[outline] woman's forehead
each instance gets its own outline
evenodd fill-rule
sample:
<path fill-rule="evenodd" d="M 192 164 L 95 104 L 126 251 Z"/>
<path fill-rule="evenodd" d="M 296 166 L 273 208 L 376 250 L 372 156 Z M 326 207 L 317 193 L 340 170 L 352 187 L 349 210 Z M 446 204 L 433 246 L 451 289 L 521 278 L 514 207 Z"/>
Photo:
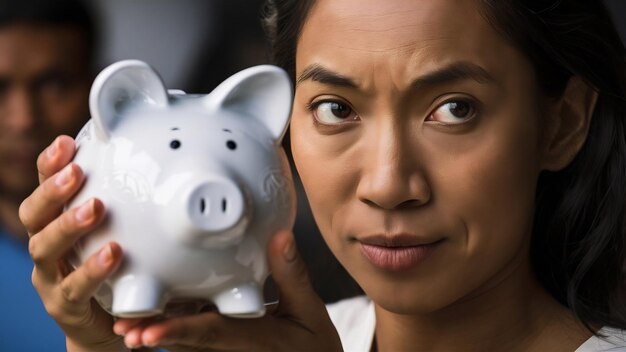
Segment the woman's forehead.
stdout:
<path fill-rule="evenodd" d="M 487 22 L 481 11 L 479 1 L 471 0 L 317 0 L 310 12 L 301 34 L 296 55 L 296 76 L 311 65 L 318 64 L 357 79 L 376 73 L 392 79 L 399 85 L 407 84 L 422 72 L 434 71 L 440 66 L 460 61 L 473 63 L 484 68 L 495 76 L 506 76 L 510 67 L 518 61 L 523 61 L 520 54 Z"/>

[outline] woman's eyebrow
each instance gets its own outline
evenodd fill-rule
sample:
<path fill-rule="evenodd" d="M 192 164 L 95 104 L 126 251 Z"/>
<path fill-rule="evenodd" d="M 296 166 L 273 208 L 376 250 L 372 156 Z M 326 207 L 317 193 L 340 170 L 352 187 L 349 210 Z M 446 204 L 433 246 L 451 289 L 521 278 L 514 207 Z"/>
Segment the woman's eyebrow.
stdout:
<path fill-rule="evenodd" d="M 473 63 L 466 61 L 457 61 L 442 67 L 418 77 L 411 82 L 411 86 L 415 89 L 419 89 L 424 87 L 442 85 L 467 80 L 473 80 L 481 84 L 488 84 L 488 83 L 500 85 L 498 81 L 482 67 Z"/>
<path fill-rule="evenodd" d="M 303 70 L 302 74 L 297 78 L 296 82 L 296 86 L 304 81 L 309 80 L 316 81 L 325 84 L 343 87 L 353 88 L 357 88 L 356 83 L 351 79 L 345 76 L 338 73 L 332 71 L 318 64 L 312 64 Z"/>
<path fill-rule="evenodd" d="M 422 88 L 428 86 L 440 85 L 465 80 L 473 80 L 481 84 L 494 83 L 499 85 L 498 81 L 483 68 L 481 66 L 465 61 L 457 61 L 428 73 L 418 77 L 411 82 L 410 86 L 416 89 Z M 319 64 L 313 64 L 304 69 L 296 81 L 296 86 L 305 81 L 310 80 L 329 85 L 352 88 L 358 88 L 354 80 L 344 75 L 335 72 Z"/>

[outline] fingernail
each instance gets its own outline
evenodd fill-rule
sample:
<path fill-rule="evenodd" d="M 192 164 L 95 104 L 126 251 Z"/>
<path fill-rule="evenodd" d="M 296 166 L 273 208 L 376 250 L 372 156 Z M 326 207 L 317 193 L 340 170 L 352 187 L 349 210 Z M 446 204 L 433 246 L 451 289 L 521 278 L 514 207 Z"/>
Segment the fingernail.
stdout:
<path fill-rule="evenodd" d="M 94 212 L 93 205 L 93 200 L 89 200 L 89 201 L 80 206 L 77 210 L 75 214 L 75 217 L 77 221 L 81 223 L 87 221 L 92 218 Z"/>
<path fill-rule="evenodd" d="M 288 238 L 287 243 L 284 249 L 284 257 L 287 262 L 292 262 L 296 259 L 297 253 L 294 240 L 292 235 L 291 234 L 287 234 Z"/>
<path fill-rule="evenodd" d="M 124 342 L 127 348 L 132 349 L 139 348 L 140 346 L 139 344 L 133 343 L 130 342 L 128 337 L 127 335 L 124 339 Z"/>
<path fill-rule="evenodd" d="M 48 158 L 53 158 L 57 151 L 57 146 L 58 136 L 47 149 L 47 154 Z"/>
<path fill-rule="evenodd" d="M 120 327 L 116 324 L 114 324 L 113 329 L 114 333 L 119 336 L 124 336 L 126 335 L 126 331 Z"/>
<path fill-rule="evenodd" d="M 100 252 L 98 256 L 98 262 L 101 267 L 108 267 L 111 262 L 113 258 L 113 254 L 110 245 L 106 245 Z"/>
<path fill-rule="evenodd" d="M 68 165 L 62 170 L 58 174 L 55 179 L 55 183 L 58 187 L 62 187 L 66 185 L 71 181 L 72 177 L 73 169 L 71 165 L 72 164 Z"/>

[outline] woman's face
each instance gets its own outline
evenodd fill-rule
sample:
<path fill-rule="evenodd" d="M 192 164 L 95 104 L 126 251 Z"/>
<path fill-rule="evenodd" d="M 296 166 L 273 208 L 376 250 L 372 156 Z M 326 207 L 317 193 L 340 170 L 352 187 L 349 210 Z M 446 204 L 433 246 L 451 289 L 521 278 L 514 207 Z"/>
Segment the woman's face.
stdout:
<path fill-rule="evenodd" d="M 397 312 L 429 312 L 476 295 L 529 265 L 528 252 L 535 188 L 541 162 L 540 119 L 535 90 L 535 77 L 530 62 L 495 31 L 484 19 L 475 0 L 416 0 L 318 0 L 310 12 L 297 46 L 296 65 L 297 84 L 291 127 L 291 140 L 294 159 L 320 230 L 332 251 L 370 297 L 386 309 Z"/>

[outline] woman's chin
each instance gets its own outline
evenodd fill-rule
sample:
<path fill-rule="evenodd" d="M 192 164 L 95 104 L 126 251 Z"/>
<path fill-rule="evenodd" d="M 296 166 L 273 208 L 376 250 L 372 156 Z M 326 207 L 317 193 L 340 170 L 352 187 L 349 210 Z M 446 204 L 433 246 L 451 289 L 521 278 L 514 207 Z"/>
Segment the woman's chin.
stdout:
<path fill-rule="evenodd" d="M 404 285 L 389 285 L 380 283 L 371 285 L 362 285 L 365 294 L 378 306 L 386 311 L 397 314 L 404 315 L 417 315 L 430 314 L 440 310 L 450 304 L 455 298 L 449 297 L 433 287 L 425 287 L 421 288 L 411 284 L 409 288 Z"/>

